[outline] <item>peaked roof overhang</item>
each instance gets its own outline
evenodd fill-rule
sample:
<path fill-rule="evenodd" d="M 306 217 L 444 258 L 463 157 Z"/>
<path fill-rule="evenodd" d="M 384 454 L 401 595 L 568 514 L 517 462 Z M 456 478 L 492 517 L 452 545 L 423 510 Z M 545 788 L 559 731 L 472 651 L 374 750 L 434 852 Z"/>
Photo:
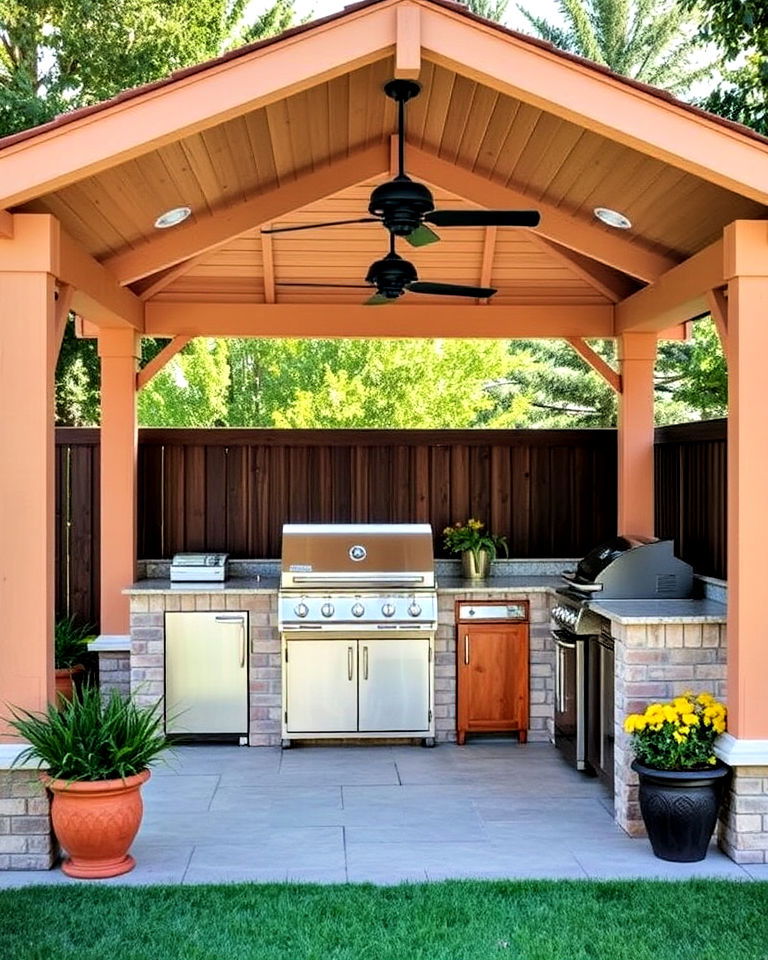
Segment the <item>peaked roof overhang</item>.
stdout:
<path fill-rule="evenodd" d="M 186 271 L 208 251 L 375 176 L 388 174 L 393 119 L 379 88 L 387 76 L 419 77 L 427 86 L 415 109 L 417 132 L 409 131 L 408 172 L 479 206 L 538 206 L 543 212 L 540 238 L 560 264 L 566 263 L 614 302 L 641 282 L 651 283 L 699 251 L 708 267 L 718 261 L 717 237 L 731 219 L 764 218 L 768 201 L 768 139 L 538 40 L 477 17 L 450 0 L 367 0 L 333 15 L 180 72 L 170 77 L 0 141 L 0 238 L 13 232 L 13 221 L 2 211 L 54 213 L 92 257 L 87 273 L 107 287 L 111 277 L 150 300 L 154 286 L 165 287 L 164 271 Z M 635 205 L 654 228 L 623 235 L 600 225 L 591 216 L 591 195 L 611 177 L 630 183 Z M 180 183 L 194 165 L 199 188 L 193 221 L 160 235 L 152 230 L 150 213 L 170 207 L 183 192 Z M 681 275 L 693 290 L 699 273 L 690 268 Z M 493 263 L 493 246 L 486 235 L 484 264 Z M 549 186 L 559 178 L 566 186 L 552 193 Z M 660 211 L 670 229 L 655 226 Z M 248 165 L 260 174 L 249 182 Z M 704 302 L 697 293 L 690 309 Z M 666 310 L 676 323 L 682 314 Z M 720 270 L 710 286 L 722 283 Z"/>

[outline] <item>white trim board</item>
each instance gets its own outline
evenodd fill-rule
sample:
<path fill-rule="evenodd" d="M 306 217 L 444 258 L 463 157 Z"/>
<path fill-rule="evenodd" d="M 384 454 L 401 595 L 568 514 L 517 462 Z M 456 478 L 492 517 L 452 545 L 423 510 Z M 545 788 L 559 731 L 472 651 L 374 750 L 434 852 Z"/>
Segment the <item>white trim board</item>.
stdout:
<path fill-rule="evenodd" d="M 724 733 L 717 740 L 715 746 L 715 754 L 724 762 L 733 767 L 750 766 L 768 766 L 768 739 L 738 739 L 728 733 Z"/>
<path fill-rule="evenodd" d="M 29 745 L 25 743 L 15 744 L 6 744 L 0 743 L 0 770 L 6 771 L 11 769 L 18 770 L 34 770 L 39 769 L 39 765 L 38 761 L 28 761 L 12 766 L 18 755 Z"/>
<path fill-rule="evenodd" d="M 131 648 L 131 640 L 130 635 L 99 635 L 95 640 L 89 643 L 88 647 L 89 651 L 98 652 L 130 652 Z"/>

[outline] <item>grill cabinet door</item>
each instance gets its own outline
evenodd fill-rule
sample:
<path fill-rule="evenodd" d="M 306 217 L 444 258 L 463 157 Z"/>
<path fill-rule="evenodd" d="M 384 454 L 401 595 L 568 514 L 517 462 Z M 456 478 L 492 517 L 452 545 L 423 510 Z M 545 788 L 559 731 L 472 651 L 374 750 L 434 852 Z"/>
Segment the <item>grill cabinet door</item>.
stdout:
<path fill-rule="evenodd" d="M 357 639 L 327 639 L 287 640 L 286 689 L 287 730 L 292 733 L 338 733 L 355 732 L 357 727 Z"/>
<path fill-rule="evenodd" d="M 387 731 L 423 731 L 429 729 L 429 704 L 430 700 L 429 673 L 430 640 L 421 637 L 408 639 L 359 639 L 359 728 L 360 732 Z"/>

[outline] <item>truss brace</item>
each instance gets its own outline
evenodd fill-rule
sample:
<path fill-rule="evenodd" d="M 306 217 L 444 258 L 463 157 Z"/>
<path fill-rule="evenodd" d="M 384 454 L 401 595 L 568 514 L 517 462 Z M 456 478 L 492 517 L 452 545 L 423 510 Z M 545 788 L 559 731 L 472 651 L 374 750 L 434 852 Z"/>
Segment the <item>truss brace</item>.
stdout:
<path fill-rule="evenodd" d="M 616 393 L 622 393 L 622 376 L 610 366 L 599 354 L 595 352 L 583 338 L 573 337 L 566 337 L 567 341 L 572 347 L 608 384 Z"/>
<path fill-rule="evenodd" d="M 136 374 L 136 385 L 137 391 L 141 389 L 193 338 L 188 336 L 176 336 L 150 361 Z"/>

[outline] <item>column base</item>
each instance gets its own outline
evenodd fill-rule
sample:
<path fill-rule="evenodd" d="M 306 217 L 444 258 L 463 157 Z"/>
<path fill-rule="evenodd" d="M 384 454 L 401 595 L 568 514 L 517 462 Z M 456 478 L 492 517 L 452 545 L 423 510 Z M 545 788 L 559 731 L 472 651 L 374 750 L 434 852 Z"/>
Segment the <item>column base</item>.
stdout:
<path fill-rule="evenodd" d="M 50 814 L 50 797 L 40 781 L 37 769 L 20 768 L 15 770 L 0 769 L 0 871 L 17 870 L 49 870 L 58 859 L 58 845 L 52 832 Z M 6 755 L 17 754 L 22 748 L 16 746 L 0 745 L 0 766 L 7 766 Z"/>
<path fill-rule="evenodd" d="M 741 740 L 725 733 L 718 741 L 716 748 L 717 755 L 733 767 L 733 776 L 729 793 L 725 801 L 721 815 L 720 846 L 727 855 L 737 863 L 768 863 L 768 740 Z"/>

